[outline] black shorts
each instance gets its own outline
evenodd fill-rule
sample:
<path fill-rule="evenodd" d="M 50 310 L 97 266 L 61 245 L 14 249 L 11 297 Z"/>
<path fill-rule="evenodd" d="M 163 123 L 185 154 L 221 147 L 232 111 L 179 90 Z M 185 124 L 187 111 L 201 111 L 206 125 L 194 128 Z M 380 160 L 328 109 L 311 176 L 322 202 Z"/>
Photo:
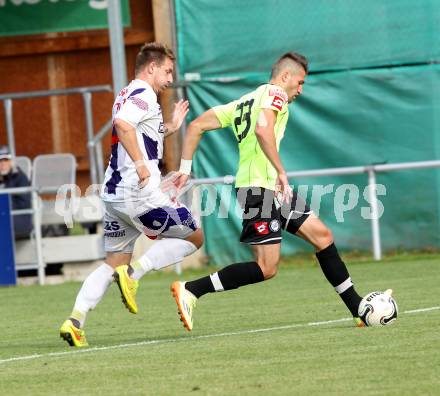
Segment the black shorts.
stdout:
<path fill-rule="evenodd" d="M 293 191 L 293 195 L 292 200 L 288 203 L 279 204 L 278 199 L 275 198 L 274 191 L 258 187 L 242 187 L 237 190 L 237 198 L 243 210 L 242 232 L 240 238 L 240 242 L 251 244 L 276 244 L 282 242 L 281 231 L 283 228 L 294 235 L 312 212 L 304 200 Z"/>

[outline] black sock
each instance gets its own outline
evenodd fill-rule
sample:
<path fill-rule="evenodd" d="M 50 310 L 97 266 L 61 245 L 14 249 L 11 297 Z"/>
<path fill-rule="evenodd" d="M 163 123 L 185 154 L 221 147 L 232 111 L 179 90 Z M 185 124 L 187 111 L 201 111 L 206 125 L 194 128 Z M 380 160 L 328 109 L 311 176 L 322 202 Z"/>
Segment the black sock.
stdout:
<path fill-rule="evenodd" d="M 198 298 L 207 293 L 230 290 L 238 288 L 242 286 L 259 282 L 264 281 L 264 276 L 259 265 L 255 262 L 245 262 L 230 265 L 208 276 L 192 281 L 190 281 L 185 284 L 185 288 L 192 293 Z"/>
<path fill-rule="evenodd" d="M 353 316 L 358 317 L 358 308 L 362 298 L 357 293 L 354 288 L 347 269 L 338 252 L 336 247 L 333 242 L 331 245 L 317 253 L 316 256 L 320 264 L 322 270 L 326 278 L 332 285 L 338 293 L 345 304 Z"/>
<path fill-rule="evenodd" d="M 358 311 L 359 306 L 362 299 L 362 298 L 355 290 L 353 285 L 350 287 L 342 293 L 339 293 L 339 295 L 347 307 L 350 311 L 353 317 L 357 317 L 359 316 Z"/>

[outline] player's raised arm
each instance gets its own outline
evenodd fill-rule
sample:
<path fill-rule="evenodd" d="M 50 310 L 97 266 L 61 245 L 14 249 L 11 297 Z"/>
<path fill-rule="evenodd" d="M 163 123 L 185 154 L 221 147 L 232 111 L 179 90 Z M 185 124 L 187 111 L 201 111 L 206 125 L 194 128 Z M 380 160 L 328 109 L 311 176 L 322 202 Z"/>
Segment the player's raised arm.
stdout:
<path fill-rule="evenodd" d="M 181 99 L 176 104 L 173 112 L 172 119 L 168 122 L 164 124 L 165 129 L 164 131 L 165 137 L 166 137 L 174 133 L 179 129 L 183 122 L 189 110 L 189 101 Z"/>

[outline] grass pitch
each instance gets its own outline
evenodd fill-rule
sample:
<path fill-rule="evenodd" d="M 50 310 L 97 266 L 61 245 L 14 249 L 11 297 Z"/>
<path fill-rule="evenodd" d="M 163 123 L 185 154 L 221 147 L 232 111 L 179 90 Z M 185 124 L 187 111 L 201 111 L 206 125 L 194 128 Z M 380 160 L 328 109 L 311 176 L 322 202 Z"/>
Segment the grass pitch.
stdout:
<path fill-rule="evenodd" d="M 325 280 L 318 266 L 311 261 L 303 261 L 299 264 L 283 263 L 278 276 L 271 281 L 224 293 L 207 295 L 200 300 L 195 312 L 195 327 L 192 333 L 186 332 L 178 320 L 175 303 L 169 292 L 169 284 L 177 277 L 172 273 L 155 273 L 144 276 L 138 293 L 139 315 L 130 315 L 121 302 L 117 287 L 113 285 L 99 306 L 89 316 L 86 325 L 86 334 L 91 347 L 77 352 L 59 338 L 58 329 L 70 312 L 80 283 L 69 283 L 57 286 L 0 288 L 0 395 L 318 395 L 440 395 L 440 381 L 440 255 L 396 257 L 380 262 L 350 262 L 349 269 L 360 294 L 393 287 L 400 314 L 396 324 L 383 328 L 354 328 L 345 307 Z M 194 278 L 207 272 L 186 272 L 182 279 Z M 428 311 L 418 311 L 424 308 L 434 308 Z"/>

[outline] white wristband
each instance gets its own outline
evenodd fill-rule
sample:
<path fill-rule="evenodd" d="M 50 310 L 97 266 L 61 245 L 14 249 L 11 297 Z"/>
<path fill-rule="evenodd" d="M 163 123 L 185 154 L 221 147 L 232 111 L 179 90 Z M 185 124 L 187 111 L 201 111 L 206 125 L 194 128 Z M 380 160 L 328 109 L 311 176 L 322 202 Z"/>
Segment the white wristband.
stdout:
<path fill-rule="evenodd" d="M 146 167 L 146 165 L 144 161 L 145 160 L 138 160 L 134 162 L 135 168 L 137 169 L 141 167 Z"/>
<path fill-rule="evenodd" d="M 191 170 L 192 160 L 189 160 L 181 159 L 180 167 L 179 172 L 180 173 L 184 174 L 189 175 L 191 174 Z"/>

